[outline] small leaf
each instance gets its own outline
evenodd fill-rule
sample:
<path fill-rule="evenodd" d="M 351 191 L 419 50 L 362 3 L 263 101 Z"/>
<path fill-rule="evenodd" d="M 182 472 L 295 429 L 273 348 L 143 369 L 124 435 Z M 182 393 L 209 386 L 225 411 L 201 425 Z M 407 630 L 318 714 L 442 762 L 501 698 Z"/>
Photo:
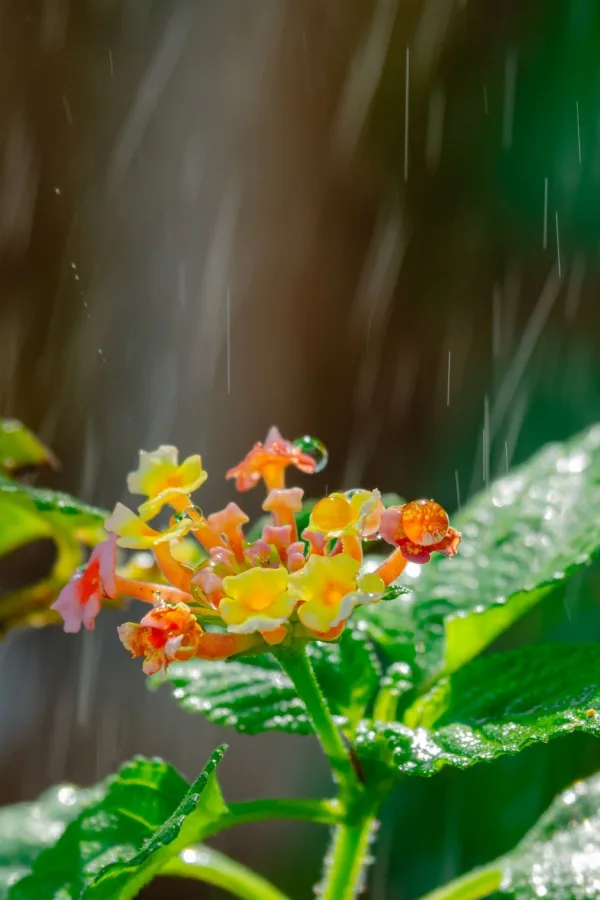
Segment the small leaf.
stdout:
<path fill-rule="evenodd" d="M 137 758 L 124 765 L 118 774 L 107 781 L 104 794 L 83 809 L 77 818 L 71 822 L 53 847 L 43 850 L 33 863 L 32 871 L 9 889 L 8 900 L 48 900 L 54 896 L 65 900 L 126 900 L 136 896 L 170 858 L 176 855 L 187 845 L 200 838 L 204 829 L 227 812 L 214 772 L 225 750 L 221 747 L 212 756 L 201 774 L 191 787 L 172 767 L 160 761 Z"/>
<path fill-rule="evenodd" d="M 448 560 L 436 554 L 420 571 L 418 578 L 409 578 L 413 596 L 410 602 L 405 599 L 365 610 L 361 613 L 390 657 L 421 668 L 423 681 L 460 668 L 568 576 L 590 563 L 600 551 L 600 425 L 563 444 L 548 445 L 522 466 L 473 498 L 452 521 L 464 537 L 457 556 Z M 412 639 L 398 644 L 394 637 L 386 638 L 386 629 L 395 628 L 405 634 L 412 633 Z"/>
<path fill-rule="evenodd" d="M 550 807 L 517 847 L 497 862 L 504 876 L 500 890 L 501 895 L 520 900 L 578 900 L 600 896 L 600 773 L 586 780 L 576 783 L 556 798 Z"/>
<path fill-rule="evenodd" d="M 68 784 L 60 785 L 47 790 L 36 802 L 22 803 L 0 809 L 0 900 L 6 900 L 9 887 L 31 871 L 32 863 L 43 850 L 55 844 L 70 821 L 77 817 L 83 808 L 101 797 L 105 790 L 103 783 L 93 789 L 81 789 Z"/>
<path fill-rule="evenodd" d="M 203 713 L 210 721 L 252 734 L 267 731 L 281 731 L 300 734 L 311 734 L 312 729 L 303 703 L 289 679 L 273 659 L 258 656 L 255 660 L 225 662 L 194 660 L 170 665 L 166 678 L 174 687 L 173 694 L 184 710 Z M 317 678 L 334 714 L 341 716 L 352 728 L 364 714 L 367 705 L 378 687 L 379 666 L 367 637 L 358 628 L 348 627 L 338 642 L 330 643 L 321 642 L 310 645 L 308 650 Z M 156 685 L 161 683 L 155 679 L 151 683 Z"/>
<path fill-rule="evenodd" d="M 577 730 L 600 736 L 600 715 L 588 716 L 588 710 L 600 707 L 600 656 L 597 644 L 533 646 L 474 661 L 455 674 L 442 680 L 428 693 L 407 710 L 403 723 L 362 722 L 355 745 L 362 757 L 378 759 L 402 773 L 431 775 L 447 764 L 462 768 L 509 753 L 515 753 L 536 742 L 543 741 Z"/>
<path fill-rule="evenodd" d="M 45 447 L 37 437 L 19 421 L 15 419 L 0 419 L 0 471 L 9 474 L 13 473 L 23 468 L 36 467 L 46 464 L 55 466 L 56 462 L 55 458 L 49 449 Z"/>
<path fill-rule="evenodd" d="M 398 584 L 392 584 L 386 587 L 381 598 L 382 601 L 389 601 L 394 600 L 403 595 L 411 595 L 411 590 L 407 586 Z"/>

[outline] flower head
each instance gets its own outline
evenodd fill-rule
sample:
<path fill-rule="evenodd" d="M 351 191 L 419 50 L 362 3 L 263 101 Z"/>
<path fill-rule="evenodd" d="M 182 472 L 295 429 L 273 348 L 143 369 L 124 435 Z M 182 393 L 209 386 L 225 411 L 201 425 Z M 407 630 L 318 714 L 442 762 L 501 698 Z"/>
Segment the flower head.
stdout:
<path fill-rule="evenodd" d="M 312 474 L 316 468 L 316 461 L 291 442 L 283 438 L 278 429 L 274 425 L 269 431 L 264 443 L 257 442 L 252 449 L 243 460 L 226 473 L 226 478 L 235 478 L 237 491 L 246 491 L 256 486 L 262 478 L 265 482 L 268 490 L 284 489 L 284 473 L 288 466 L 293 466 L 305 473 Z"/>
<path fill-rule="evenodd" d="M 223 588 L 225 595 L 219 605 L 219 612 L 229 631 L 235 633 L 270 632 L 287 622 L 293 611 L 297 600 L 288 592 L 289 574 L 283 566 L 265 569 L 259 568 L 250 569 L 237 575 L 228 576 L 223 579 Z"/>
<path fill-rule="evenodd" d="M 290 576 L 290 589 L 299 598 L 298 617 L 307 628 L 316 633 L 325 633 L 347 619 L 355 606 L 360 603 L 373 602 L 380 597 L 383 590 L 383 582 L 375 575 L 359 575 L 360 562 L 344 553 L 329 557 L 312 556 L 304 568 Z"/>
<path fill-rule="evenodd" d="M 190 495 L 202 485 L 207 477 L 207 473 L 203 470 L 201 457 L 197 454 L 186 458 L 180 466 L 178 462 L 178 451 L 176 447 L 168 445 L 162 445 L 154 452 L 140 451 L 138 469 L 128 475 L 127 482 L 130 493 L 144 495 L 149 499 L 140 506 L 140 515 L 145 520 L 154 518 L 167 503 L 180 512 L 190 504 Z"/>
<path fill-rule="evenodd" d="M 263 653 L 279 643 L 337 640 L 356 606 L 381 601 L 385 585 L 397 580 L 408 560 L 425 563 L 434 551 L 450 556 L 456 554 L 461 535 L 450 527 L 447 514 L 435 501 L 417 501 L 384 510 L 379 491 L 359 489 L 333 493 L 313 503 L 308 526 L 298 539 L 297 514 L 302 511 L 303 489 L 285 486 L 284 475 L 289 466 L 308 473 L 321 470 L 328 454 L 316 439 L 307 437 L 291 443 L 272 427 L 264 443 L 257 443 L 243 461 L 227 473 L 241 491 L 247 490 L 263 479 L 269 491 L 262 507 L 271 517 L 250 539 L 243 530 L 249 519 L 235 502 L 206 517 L 189 497 L 206 479 L 200 456 L 190 456 L 180 466 L 176 448 L 164 445 L 152 453 L 140 452 L 139 468 L 128 477 L 129 490 L 147 497 L 136 513 L 119 502 L 105 524 L 112 537 L 94 551 L 86 568 L 75 576 L 53 605 L 65 619 L 65 630 L 92 628 L 103 597 L 128 596 L 152 606 L 139 623 L 128 622 L 119 627 L 119 637 L 133 657 L 144 657 L 143 670 L 149 674 L 164 671 L 173 660 L 224 659 L 247 652 Z M 363 573 L 363 542 L 380 536 L 396 548 L 374 573 Z M 115 573 L 116 545 L 144 552 L 144 565 L 134 561 Z M 147 523 L 168 504 L 175 510 L 168 527 L 160 531 Z"/>
<path fill-rule="evenodd" d="M 102 598 L 114 598 L 117 592 L 115 578 L 116 552 L 116 537 L 112 536 L 95 548 L 86 566 L 81 570 L 77 571 L 71 580 L 63 589 L 51 608 L 59 612 L 63 619 L 65 632 L 75 633 L 79 631 L 82 625 L 89 630 L 93 630 L 95 626 L 95 619 L 100 610 Z"/>

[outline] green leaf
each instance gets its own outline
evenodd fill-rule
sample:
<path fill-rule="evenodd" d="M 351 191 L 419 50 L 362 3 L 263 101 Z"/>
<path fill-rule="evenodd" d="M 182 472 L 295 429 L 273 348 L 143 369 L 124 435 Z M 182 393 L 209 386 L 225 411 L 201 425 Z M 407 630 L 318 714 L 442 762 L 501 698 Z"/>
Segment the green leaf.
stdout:
<path fill-rule="evenodd" d="M 19 548 L 36 540 L 52 536 L 52 528 L 51 523 L 46 521 L 36 512 L 0 493 L 0 557 L 5 556 Z"/>
<path fill-rule="evenodd" d="M 289 679 L 274 660 L 262 656 L 242 661 L 225 662 L 196 660 L 171 664 L 165 678 L 174 686 L 174 697 L 186 711 L 201 712 L 212 722 L 252 734 L 267 731 L 282 731 L 301 734 L 313 733 L 305 708 Z M 369 641 L 358 628 L 348 627 L 337 643 L 313 643 L 308 650 L 317 678 L 334 714 L 343 717 L 346 726 L 354 727 L 365 712 L 366 706 L 376 691 L 379 679 L 379 665 Z M 155 679 L 150 683 L 156 685 L 163 683 Z"/>
<path fill-rule="evenodd" d="M 9 887 L 19 879 L 30 872 L 35 859 L 45 849 L 55 844 L 69 822 L 79 815 L 82 809 L 101 797 L 105 789 L 103 784 L 91 789 L 83 789 L 66 784 L 48 789 L 36 802 L 18 804 L 0 809 L 0 900 L 6 900 Z"/>
<path fill-rule="evenodd" d="M 449 560 L 437 555 L 419 570 L 418 578 L 404 578 L 413 590 L 413 597 L 361 612 L 391 659 L 401 659 L 421 668 L 424 680 L 430 681 L 440 674 L 456 671 L 566 578 L 591 562 L 600 552 L 600 425 L 563 444 L 549 445 L 523 465 L 472 499 L 452 523 L 464 536 L 457 556 Z M 398 644 L 395 635 L 385 637 L 387 628 L 401 632 L 406 638 Z"/>
<path fill-rule="evenodd" d="M 600 896 L 600 773 L 585 780 L 577 782 L 557 797 L 549 808 L 519 844 L 506 855 L 481 868 L 468 873 L 428 894 L 421 900 L 449 900 L 453 898 L 482 897 L 496 891 L 494 896 L 525 900 L 582 900 Z"/>
<path fill-rule="evenodd" d="M 45 520 L 68 528 L 84 538 L 91 533 L 102 528 L 103 523 L 108 514 L 106 511 L 88 504 L 66 493 L 25 485 L 4 476 L 0 476 L 0 497 L 7 501 L 11 500 L 25 508 L 38 511 Z"/>
<path fill-rule="evenodd" d="M 10 474 L 20 469 L 47 464 L 55 465 L 56 461 L 50 450 L 44 446 L 38 438 L 17 419 L 0 419 L 0 471 Z"/>
<path fill-rule="evenodd" d="M 127 900 L 138 893 L 168 861 L 188 845 L 199 839 L 205 829 L 227 812 L 215 774 L 216 768 L 225 751 L 221 747 L 211 757 L 203 771 L 191 787 L 172 767 L 158 760 L 136 758 L 123 766 L 117 775 L 107 781 L 105 794 L 89 805 L 70 823 L 54 846 L 41 852 L 33 863 L 31 874 L 21 879 L 9 891 L 7 900 L 76 900 Z"/>
<path fill-rule="evenodd" d="M 596 774 L 587 780 L 576 783 L 556 798 L 550 807 L 517 847 L 498 862 L 504 876 L 500 894 L 520 900 L 578 900 L 600 896 L 600 775 Z"/>
<path fill-rule="evenodd" d="M 600 654 L 596 644 L 530 647 L 473 661 L 458 672 L 442 680 L 428 693 L 407 710 L 403 723 L 362 722 L 355 743 L 361 757 L 378 760 L 402 773 L 431 775 L 447 764 L 462 768 L 509 753 L 516 753 L 533 743 L 550 739 L 577 730 L 600 736 Z M 599 713 L 587 714 L 597 708 Z"/>

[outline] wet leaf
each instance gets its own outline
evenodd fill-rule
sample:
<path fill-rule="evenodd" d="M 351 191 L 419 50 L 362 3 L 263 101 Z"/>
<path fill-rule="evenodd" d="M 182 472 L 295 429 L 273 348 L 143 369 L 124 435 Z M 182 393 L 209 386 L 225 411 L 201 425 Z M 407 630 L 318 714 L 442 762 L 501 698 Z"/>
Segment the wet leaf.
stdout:
<path fill-rule="evenodd" d="M 174 688 L 173 695 L 185 711 L 200 712 L 212 722 L 252 734 L 267 731 L 281 731 L 300 734 L 312 734 L 312 727 L 307 717 L 305 707 L 287 676 L 272 658 L 259 657 L 255 660 L 223 662 L 196 660 L 171 664 L 166 677 Z M 334 714 L 344 718 L 346 725 L 354 726 L 364 714 L 367 705 L 377 689 L 379 677 L 379 665 L 367 637 L 358 628 L 347 628 L 338 642 L 311 644 L 308 650 L 319 682 Z M 155 679 L 151 683 L 158 686 L 161 682 Z"/>
<path fill-rule="evenodd" d="M 600 425 L 563 444 L 548 445 L 522 466 L 473 498 L 452 523 L 464 536 L 457 556 L 449 560 L 438 555 L 420 569 L 418 578 L 404 578 L 414 591 L 411 600 L 403 598 L 361 612 L 372 628 L 373 634 L 392 659 L 401 659 L 421 668 L 425 681 L 457 670 L 538 602 L 560 582 L 591 562 L 600 550 Z"/>
<path fill-rule="evenodd" d="M 43 850 L 54 845 L 70 821 L 77 817 L 83 808 L 91 803 L 100 799 L 106 789 L 103 784 L 91 789 L 81 789 L 68 784 L 64 784 L 49 789 L 35 802 L 12 805 L 0 809 L 0 900 L 7 900 L 9 886 L 30 872 L 34 861 Z"/>
<path fill-rule="evenodd" d="M 201 774 L 190 787 L 174 768 L 161 761 L 136 758 L 123 766 L 117 775 L 106 781 L 104 794 L 85 807 L 67 827 L 54 846 L 42 851 L 33 862 L 31 872 L 9 888 L 8 900 L 47 900 L 60 896 L 61 900 L 85 898 L 92 900 L 127 900 L 137 894 L 169 860 L 189 844 L 199 839 L 203 830 L 227 812 L 214 772 L 225 751 L 221 747 L 211 757 Z"/>
<path fill-rule="evenodd" d="M 600 775 L 596 774 L 589 779 L 577 783 L 557 797 L 547 811 L 516 848 L 497 863 L 504 874 L 500 895 L 522 900 L 580 900 L 600 896 Z"/>
<path fill-rule="evenodd" d="M 55 465 L 56 461 L 50 450 L 44 446 L 38 438 L 17 419 L 0 419 L 0 471 L 9 474 L 25 468 L 41 466 L 45 464 Z"/>
<path fill-rule="evenodd" d="M 408 709 L 402 723 L 361 722 L 356 745 L 361 756 L 383 762 L 401 773 L 431 775 L 447 764 L 462 768 L 506 754 L 518 752 L 533 743 L 550 739 L 577 730 L 600 736 L 600 713 L 589 715 L 590 710 L 600 709 L 600 655 L 596 644 L 530 647 L 473 661 L 458 672 L 441 680 L 432 690 Z"/>
<path fill-rule="evenodd" d="M 43 516 L 47 521 L 59 524 L 63 527 L 67 527 L 84 540 L 91 534 L 98 532 L 102 527 L 104 521 L 108 514 L 105 510 L 95 507 L 68 494 L 43 488 L 32 487 L 0 475 L 0 497 L 4 500 L 11 501 L 31 510 L 35 510 Z"/>

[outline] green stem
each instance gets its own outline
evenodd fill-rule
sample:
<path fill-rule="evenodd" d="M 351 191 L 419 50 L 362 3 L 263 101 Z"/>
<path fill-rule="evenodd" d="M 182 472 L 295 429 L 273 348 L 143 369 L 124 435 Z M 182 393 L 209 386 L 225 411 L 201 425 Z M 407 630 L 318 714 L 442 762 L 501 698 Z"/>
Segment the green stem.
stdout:
<path fill-rule="evenodd" d="M 364 883 L 364 873 L 369 861 L 369 849 L 376 827 L 374 815 L 368 814 L 354 824 L 339 826 L 335 831 L 331 848 L 325 863 L 325 872 L 320 896 L 322 900 L 353 900 L 361 893 Z"/>
<path fill-rule="evenodd" d="M 392 688 L 382 688 L 377 695 L 373 710 L 373 720 L 383 722 L 390 722 L 396 720 L 397 709 L 400 697 L 400 693 Z"/>
<path fill-rule="evenodd" d="M 421 900 L 480 900 L 499 889 L 503 875 L 496 862 L 487 867 L 477 869 L 452 881 L 446 885 L 431 892 L 421 898 Z"/>
<path fill-rule="evenodd" d="M 180 856 L 173 859 L 160 871 L 160 875 L 190 878 L 227 890 L 234 896 L 246 900 L 287 900 L 289 899 L 266 879 L 214 849 L 199 845 L 185 850 Z"/>
<path fill-rule="evenodd" d="M 272 819 L 287 819 L 302 820 L 331 825 L 340 823 L 343 818 L 342 811 L 336 800 L 270 799 L 259 799 L 228 804 L 228 813 L 209 826 L 202 834 L 203 839 L 214 835 L 233 827 L 251 822 Z"/>
<path fill-rule="evenodd" d="M 279 650 L 278 657 L 282 667 L 294 685 L 298 694 L 305 703 L 307 711 L 323 749 L 329 759 L 335 779 L 338 783 L 346 799 L 359 791 L 360 786 L 342 738 L 333 721 L 329 710 L 317 681 L 305 648 Z"/>

